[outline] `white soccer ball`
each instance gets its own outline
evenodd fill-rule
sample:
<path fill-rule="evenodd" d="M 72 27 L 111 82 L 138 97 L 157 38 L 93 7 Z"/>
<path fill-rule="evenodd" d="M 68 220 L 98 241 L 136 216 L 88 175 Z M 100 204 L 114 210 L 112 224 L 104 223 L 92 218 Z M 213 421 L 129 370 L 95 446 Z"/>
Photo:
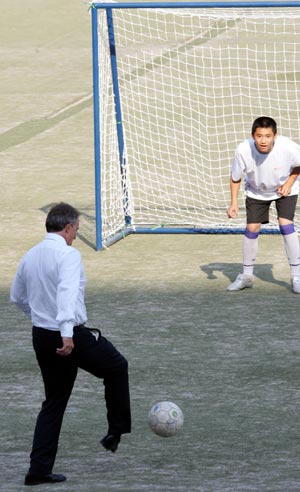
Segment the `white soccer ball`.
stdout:
<path fill-rule="evenodd" d="M 179 407 L 175 403 L 167 401 L 161 401 L 163 402 L 156 403 L 151 409 L 148 416 L 148 421 L 150 429 L 156 434 L 161 437 L 167 437 L 174 436 L 182 426 L 184 421 L 184 417 L 183 413 Z"/>

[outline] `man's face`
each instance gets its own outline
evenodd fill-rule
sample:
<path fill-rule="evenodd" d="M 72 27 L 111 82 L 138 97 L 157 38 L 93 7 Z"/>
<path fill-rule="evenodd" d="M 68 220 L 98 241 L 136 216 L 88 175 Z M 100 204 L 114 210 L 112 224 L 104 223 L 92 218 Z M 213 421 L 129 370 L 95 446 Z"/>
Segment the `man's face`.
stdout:
<path fill-rule="evenodd" d="M 253 136 L 257 150 L 261 153 L 270 153 L 273 148 L 276 137 L 276 133 L 275 135 L 272 129 L 273 128 L 257 128 Z"/>
<path fill-rule="evenodd" d="M 68 225 L 65 227 L 66 236 L 65 237 L 66 241 L 69 246 L 73 244 L 71 243 L 76 239 L 76 235 L 79 228 L 79 219 L 74 226 L 70 224 L 66 224 Z"/>

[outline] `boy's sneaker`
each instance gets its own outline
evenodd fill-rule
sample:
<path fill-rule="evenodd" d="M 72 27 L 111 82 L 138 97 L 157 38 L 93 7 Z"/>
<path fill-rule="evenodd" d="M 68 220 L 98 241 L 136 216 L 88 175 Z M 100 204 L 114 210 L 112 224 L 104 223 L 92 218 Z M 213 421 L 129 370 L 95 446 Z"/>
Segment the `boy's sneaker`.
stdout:
<path fill-rule="evenodd" d="M 253 287 L 253 277 L 242 274 L 239 274 L 233 283 L 230 284 L 227 288 L 228 291 L 238 291 L 246 288 L 250 288 Z M 299 292 L 300 294 L 300 290 L 299 289 Z M 300 288 L 300 284 L 299 287 Z"/>
<path fill-rule="evenodd" d="M 291 283 L 292 291 L 297 294 L 300 294 L 300 278 L 299 276 L 295 276 L 291 279 Z"/>

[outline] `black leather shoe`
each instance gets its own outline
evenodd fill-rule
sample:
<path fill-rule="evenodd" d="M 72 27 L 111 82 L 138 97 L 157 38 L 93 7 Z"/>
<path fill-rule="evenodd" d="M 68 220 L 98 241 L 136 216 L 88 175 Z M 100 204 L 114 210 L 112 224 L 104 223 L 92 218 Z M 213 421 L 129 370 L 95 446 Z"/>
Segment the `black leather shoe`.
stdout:
<path fill-rule="evenodd" d="M 36 485 L 46 483 L 55 483 L 62 482 L 66 480 L 65 476 L 61 474 L 54 474 L 40 475 L 29 473 L 25 476 L 25 480 L 24 484 L 27 485 Z"/>
<path fill-rule="evenodd" d="M 100 442 L 105 449 L 114 452 L 117 450 L 120 439 L 121 439 L 119 435 L 107 434 Z"/>

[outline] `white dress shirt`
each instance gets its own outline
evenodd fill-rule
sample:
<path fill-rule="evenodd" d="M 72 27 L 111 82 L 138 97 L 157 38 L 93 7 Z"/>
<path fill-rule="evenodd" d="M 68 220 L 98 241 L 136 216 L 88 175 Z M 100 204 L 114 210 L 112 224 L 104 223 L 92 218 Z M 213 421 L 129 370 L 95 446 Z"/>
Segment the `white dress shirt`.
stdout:
<path fill-rule="evenodd" d="M 300 146 L 288 138 L 283 136 L 278 136 L 275 141 L 273 149 L 268 154 L 261 153 L 257 150 L 253 139 L 249 139 L 241 143 L 237 148 L 232 166 L 232 180 L 239 181 L 245 174 L 245 187 L 246 195 L 253 198 L 263 200 L 272 200 L 280 198 L 277 190 L 287 179 L 294 168 L 300 166 Z M 297 195 L 299 192 L 299 177 L 292 186 L 290 195 Z"/>
<path fill-rule="evenodd" d="M 87 317 L 84 299 L 84 292 L 86 281 L 80 252 L 71 246 L 68 246 L 64 238 L 57 233 L 47 233 L 44 240 L 32 248 L 25 254 L 20 263 L 11 288 L 10 298 L 29 318 L 34 326 L 61 332 L 62 337 L 73 337 L 73 326 L 83 324 L 87 321 Z"/>

